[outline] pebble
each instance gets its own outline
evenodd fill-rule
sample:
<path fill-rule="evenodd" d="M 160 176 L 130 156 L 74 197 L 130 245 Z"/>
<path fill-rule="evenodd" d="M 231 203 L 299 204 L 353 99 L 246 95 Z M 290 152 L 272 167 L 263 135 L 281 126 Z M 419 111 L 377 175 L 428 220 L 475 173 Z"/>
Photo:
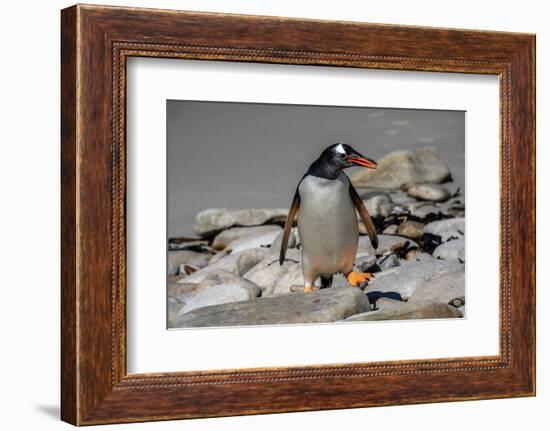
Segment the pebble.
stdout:
<path fill-rule="evenodd" d="M 451 197 L 451 193 L 445 186 L 437 184 L 415 184 L 407 187 L 407 192 L 409 196 L 426 201 L 441 202 L 447 201 Z"/>

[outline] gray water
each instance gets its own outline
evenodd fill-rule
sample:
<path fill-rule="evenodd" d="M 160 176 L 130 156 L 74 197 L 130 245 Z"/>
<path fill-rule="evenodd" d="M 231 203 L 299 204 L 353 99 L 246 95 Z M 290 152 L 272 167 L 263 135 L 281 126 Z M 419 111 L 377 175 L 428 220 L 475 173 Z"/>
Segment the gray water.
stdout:
<path fill-rule="evenodd" d="M 168 236 L 194 236 L 192 226 L 195 215 L 201 210 L 214 207 L 241 208 L 286 207 L 290 205 L 296 185 L 311 163 L 325 147 L 336 142 L 348 143 L 366 156 L 377 160 L 392 151 L 406 149 L 411 150 L 428 146 L 436 148 L 451 170 L 454 181 L 450 188 L 453 192 L 458 186 L 464 191 L 465 169 L 465 114 L 461 111 L 394 109 L 242 103 L 184 101 L 169 100 L 167 104 Z"/>

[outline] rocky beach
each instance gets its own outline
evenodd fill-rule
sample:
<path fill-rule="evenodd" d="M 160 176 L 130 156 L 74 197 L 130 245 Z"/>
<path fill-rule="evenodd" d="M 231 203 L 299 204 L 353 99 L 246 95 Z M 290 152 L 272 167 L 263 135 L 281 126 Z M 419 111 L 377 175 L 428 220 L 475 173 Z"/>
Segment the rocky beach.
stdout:
<path fill-rule="evenodd" d="M 426 147 L 410 151 L 394 151 L 379 159 L 377 169 L 356 171 L 350 177 L 373 219 L 379 236 L 379 246 L 376 250 L 371 246 L 363 225 L 359 226 L 361 234 L 355 263 L 356 271 L 374 273 L 374 278 L 366 285 L 351 288 L 342 275 L 336 275 L 330 288 L 304 293 L 301 266 L 300 236 L 296 227 L 292 229 L 285 263 L 279 266 L 278 258 L 287 208 L 263 208 L 245 209 L 211 208 L 198 212 L 193 223 L 194 237 L 174 237 L 168 239 L 168 328 L 176 328 L 340 322 L 384 320 L 462 318 L 465 314 L 465 200 L 461 190 L 452 184 L 452 171 L 436 149 Z"/>

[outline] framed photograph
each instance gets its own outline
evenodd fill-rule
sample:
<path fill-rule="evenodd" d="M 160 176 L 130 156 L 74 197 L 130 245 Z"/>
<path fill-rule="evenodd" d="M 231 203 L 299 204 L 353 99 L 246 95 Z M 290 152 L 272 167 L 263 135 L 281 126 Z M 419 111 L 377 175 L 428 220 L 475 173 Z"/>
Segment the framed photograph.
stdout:
<path fill-rule="evenodd" d="M 96 6 L 78 5 L 62 10 L 62 287 L 62 420 L 82 425 L 528 396 L 535 395 L 535 35 Z"/>

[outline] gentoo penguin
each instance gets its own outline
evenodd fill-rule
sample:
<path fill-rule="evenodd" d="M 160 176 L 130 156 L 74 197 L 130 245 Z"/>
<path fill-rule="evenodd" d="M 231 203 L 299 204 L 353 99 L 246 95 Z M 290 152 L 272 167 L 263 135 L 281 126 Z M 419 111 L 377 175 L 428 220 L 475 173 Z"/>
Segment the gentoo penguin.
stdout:
<path fill-rule="evenodd" d="M 327 147 L 311 165 L 298 184 L 284 227 L 279 259 L 280 266 L 284 263 L 289 236 L 296 214 L 302 249 L 302 266 L 304 281 L 304 292 L 311 292 L 316 278 L 321 277 L 321 288 L 330 287 L 334 274 L 340 272 L 345 276 L 349 284 L 356 286 L 371 279 L 371 273 L 352 272 L 357 250 L 359 234 L 356 210 L 358 211 L 365 226 L 373 247 L 377 249 L 378 241 L 372 220 L 356 190 L 343 170 L 348 167 L 359 166 L 373 169 L 377 166 L 376 162 L 360 154 L 349 145 L 337 143 Z"/>

